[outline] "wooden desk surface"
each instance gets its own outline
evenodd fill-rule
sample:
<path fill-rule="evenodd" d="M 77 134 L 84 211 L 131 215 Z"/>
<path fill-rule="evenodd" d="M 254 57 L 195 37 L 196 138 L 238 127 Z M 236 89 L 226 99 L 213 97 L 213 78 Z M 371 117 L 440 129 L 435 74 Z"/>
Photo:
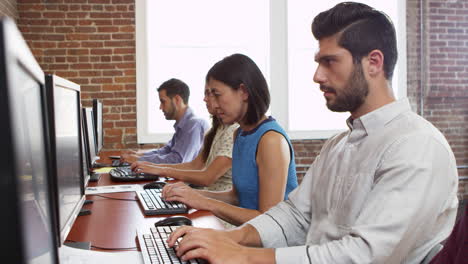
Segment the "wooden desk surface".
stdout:
<path fill-rule="evenodd" d="M 137 200 L 136 192 L 126 192 L 124 193 L 118 193 L 102 194 L 102 196 L 130 200 L 114 200 L 95 195 L 87 195 L 86 199 L 94 202 L 83 206 L 83 208 L 91 210 L 91 214 L 77 217 L 67 238 L 68 241 L 90 242 L 93 247 L 108 248 L 112 250 L 137 247 L 136 228 L 151 228 L 155 222 L 170 215 L 149 216 L 145 216 L 142 208 Z M 211 212 L 205 211 L 198 211 L 194 209 L 190 209 L 188 214 L 182 214 L 192 219 L 194 227 L 207 227 L 217 229 L 224 229 L 223 225 Z M 129 184 L 128 182 L 120 183 L 111 181 L 109 174 L 102 174 L 101 179 L 97 182 L 90 182 L 87 186 L 101 186 L 108 185 Z M 137 182 L 134 184 L 143 184 L 148 182 Z"/>

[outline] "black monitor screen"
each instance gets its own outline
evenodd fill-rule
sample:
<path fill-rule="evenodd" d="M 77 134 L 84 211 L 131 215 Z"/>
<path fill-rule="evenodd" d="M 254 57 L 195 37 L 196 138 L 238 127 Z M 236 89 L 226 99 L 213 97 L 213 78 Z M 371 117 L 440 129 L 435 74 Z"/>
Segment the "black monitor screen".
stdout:
<path fill-rule="evenodd" d="M 50 254 L 49 250 L 52 245 L 47 239 L 50 231 L 45 224 L 52 216 L 49 212 L 48 208 L 49 204 L 48 197 L 47 169 L 44 135 L 39 131 L 43 131 L 43 121 L 41 107 L 41 95 L 38 83 L 33 80 L 20 68 L 18 68 L 18 81 L 22 87 L 17 87 L 19 95 L 16 101 L 18 110 L 16 113 L 18 122 L 15 127 L 17 138 L 19 145 L 16 165 L 18 172 L 19 191 L 21 195 L 20 199 L 22 204 L 21 209 L 24 217 L 21 220 L 25 230 L 24 240 L 26 247 L 26 259 L 32 259 L 45 253 Z M 33 235 L 38 237 L 34 239 L 29 238 Z M 44 256 L 47 260 L 50 257 Z"/>
<path fill-rule="evenodd" d="M 88 144 L 88 148 L 89 152 L 88 154 L 90 158 L 91 162 L 92 165 L 98 158 L 96 155 L 96 150 L 94 129 L 93 120 L 92 108 L 83 108 L 83 115 L 84 119 L 86 136 L 86 140 Z"/>
<path fill-rule="evenodd" d="M 81 108 L 79 96 L 79 88 L 70 87 L 70 82 L 53 75 L 53 92 L 54 108 L 55 130 L 56 164 L 59 215 L 59 219 L 61 236 L 61 242 L 63 242 L 71 227 L 81 208 L 84 195 L 83 190 L 83 163 L 81 155 L 81 140 L 80 123 L 81 121 L 79 112 Z"/>
<path fill-rule="evenodd" d="M 103 126 L 102 122 L 103 106 L 101 101 L 96 99 L 93 99 L 93 118 L 95 130 L 96 148 L 96 156 L 100 152 L 103 146 Z"/>
<path fill-rule="evenodd" d="M 83 169 L 84 182 L 83 180 L 84 187 L 86 187 L 90 178 L 91 167 L 91 163 L 90 158 L 88 154 L 88 150 L 86 146 L 87 142 L 86 144 L 85 135 L 86 135 L 84 129 L 87 127 L 83 124 L 84 120 L 84 118 L 82 115 L 81 122 L 82 126 L 81 127 L 81 145 Z"/>
<path fill-rule="evenodd" d="M 51 169 L 47 120 L 44 102 L 44 77 L 42 71 L 27 47 L 19 32 L 11 21 L 1 19 L 0 24 L 0 96 L 0 110 L 2 114 L 0 120 L 2 127 L 0 131 L 0 172 L 1 178 L 0 185 L 1 213 L 0 224 L 3 230 L 1 238 L 2 256 L 8 263 L 32 263 L 36 264 L 57 263 L 56 236 L 54 225 L 53 206 L 49 177 Z"/>

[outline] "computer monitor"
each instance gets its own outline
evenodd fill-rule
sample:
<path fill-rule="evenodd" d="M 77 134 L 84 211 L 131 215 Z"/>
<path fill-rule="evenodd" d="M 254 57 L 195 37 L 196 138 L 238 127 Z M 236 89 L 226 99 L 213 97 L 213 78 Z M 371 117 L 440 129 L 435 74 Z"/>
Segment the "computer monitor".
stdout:
<path fill-rule="evenodd" d="M 88 159 L 90 163 L 88 163 L 89 168 L 94 168 L 94 164 L 99 158 L 96 154 L 95 136 L 94 132 L 93 117 L 92 108 L 82 108 L 83 121 L 84 129 L 83 128 L 85 140 L 88 152 Z"/>
<path fill-rule="evenodd" d="M 70 230 L 84 203 L 84 178 L 83 163 L 81 151 L 82 146 L 81 137 L 81 115 L 80 86 L 74 83 L 55 75 L 46 75 L 46 84 L 48 112 L 50 119 L 55 121 L 49 128 L 55 136 L 51 138 L 51 145 L 54 150 L 55 155 L 52 155 L 55 166 L 53 177 L 56 187 L 55 191 L 58 208 L 58 219 L 60 234 L 59 246 L 63 244 Z"/>
<path fill-rule="evenodd" d="M 101 101 L 97 99 L 93 99 L 93 118 L 95 131 L 96 147 L 96 155 L 98 155 L 101 150 L 103 146 L 103 122 L 102 124 L 103 105 Z"/>
<path fill-rule="evenodd" d="M 48 123 L 44 100 L 44 75 L 14 23 L 10 19 L 2 18 L 0 22 L 0 123 L 2 127 L 0 131 L 0 224 L 2 231 L 0 236 L 2 255 L 8 263 L 58 263 L 58 258 L 53 199 L 49 178 L 52 167 L 50 156 Z"/>
<path fill-rule="evenodd" d="M 81 151 L 82 155 L 83 171 L 83 176 L 84 178 L 83 182 L 85 189 L 91 177 L 91 161 L 89 161 L 88 149 L 86 148 L 85 132 L 84 130 L 86 126 L 83 124 L 84 120 L 83 113 L 81 116 L 81 127 L 80 131 L 81 137 Z"/>

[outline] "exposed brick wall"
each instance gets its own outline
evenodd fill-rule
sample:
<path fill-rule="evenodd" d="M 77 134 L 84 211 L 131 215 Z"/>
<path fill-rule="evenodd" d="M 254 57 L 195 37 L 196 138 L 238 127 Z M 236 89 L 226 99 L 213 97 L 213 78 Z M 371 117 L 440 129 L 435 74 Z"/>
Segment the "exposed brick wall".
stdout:
<path fill-rule="evenodd" d="M 319 154 L 325 140 L 293 140 L 292 142 L 295 153 L 295 160 L 296 164 L 297 176 L 300 183 L 304 175 L 312 163 Z"/>
<path fill-rule="evenodd" d="M 408 96 L 419 113 L 441 130 L 449 142 L 456 157 L 458 165 L 468 165 L 468 160 L 468 0 L 458 1 L 435 0 L 423 1 L 424 5 L 420 7 L 420 0 L 407 0 L 408 48 Z M 468 180 L 460 181 L 459 196 L 468 199 Z M 459 169 L 459 175 L 463 177 L 468 176 L 468 169 Z M 421 35 L 421 13 L 423 14 L 422 25 L 423 32 Z"/>
<path fill-rule="evenodd" d="M 136 98 L 135 23 L 134 0 L 18 0 L 18 6 L 19 16 L 18 25 L 43 70 L 48 73 L 52 73 L 75 82 L 81 86 L 83 105 L 89 107 L 94 97 L 103 100 L 103 126 L 105 135 L 104 144 L 104 149 L 119 149 L 136 146 Z"/>
<path fill-rule="evenodd" d="M 5 16 L 13 18 L 15 20 L 17 20 L 18 17 L 17 2 L 16 0 L 1 0 L 0 3 L 0 17 L 3 16 Z"/>
<path fill-rule="evenodd" d="M 468 1 L 434 1 L 429 1 L 427 8 L 427 33 L 425 37 L 427 44 L 426 50 L 428 62 L 424 70 L 429 73 L 426 83 L 424 112 L 424 116 L 442 131 L 450 143 L 457 158 L 458 164 L 468 164 Z"/>
<path fill-rule="evenodd" d="M 45 71 L 67 78 L 81 85 L 84 105 L 90 107 L 91 98 L 99 98 L 104 100 L 104 127 L 105 137 L 104 148 L 108 150 L 138 147 L 136 143 L 135 56 L 135 25 L 134 0 L 18 0 L 19 25 L 34 54 Z M 407 24 L 408 96 L 414 110 L 436 125 L 445 135 L 453 149 L 459 165 L 468 165 L 468 0 L 443 0 L 407 0 Z M 293 140 L 300 179 L 323 145 L 324 140 Z M 465 181 L 460 184 L 460 194 L 468 195 L 468 185 Z M 459 170 L 460 176 L 468 176 L 468 170 Z M 421 20 L 424 24 L 424 35 L 420 31 Z M 422 8 L 420 2 L 425 4 Z"/>

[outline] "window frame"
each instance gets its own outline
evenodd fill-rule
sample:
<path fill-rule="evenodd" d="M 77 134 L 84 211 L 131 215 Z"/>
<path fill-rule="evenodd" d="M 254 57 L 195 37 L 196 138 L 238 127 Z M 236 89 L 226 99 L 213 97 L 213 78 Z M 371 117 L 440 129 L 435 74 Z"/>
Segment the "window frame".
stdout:
<path fill-rule="evenodd" d="M 284 89 L 284 87 L 289 87 L 288 78 L 289 78 L 288 63 L 288 9 L 287 0 L 270 0 L 270 64 L 269 66 L 271 103 L 270 107 L 271 115 L 275 117 L 280 124 L 284 127 L 291 139 L 299 140 L 306 139 L 326 139 L 338 133 L 344 130 L 325 130 L 289 131 L 289 89 Z M 136 90 L 137 100 L 137 140 L 138 144 L 154 143 L 165 143 L 172 138 L 172 133 L 162 133 L 150 134 L 148 128 L 148 110 L 149 106 L 148 97 L 155 95 L 150 95 L 148 87 L 148 62 L 146 54 L 149 46 L 146 34 L 147 26 L 146 8 L 148 0 L 135 0 L 135 12 L 136 54 L 136 72 L 137 86 Z M 398 98 L 402 98 L 407 96 L 406 55 L 406 1 L 402 0 L 397 0 L 398 10 L 403 13 L 396 22 L 395 27 L 397 30 L 397 46 L 399 53 L 395 75 L 398 75 Z"/>

